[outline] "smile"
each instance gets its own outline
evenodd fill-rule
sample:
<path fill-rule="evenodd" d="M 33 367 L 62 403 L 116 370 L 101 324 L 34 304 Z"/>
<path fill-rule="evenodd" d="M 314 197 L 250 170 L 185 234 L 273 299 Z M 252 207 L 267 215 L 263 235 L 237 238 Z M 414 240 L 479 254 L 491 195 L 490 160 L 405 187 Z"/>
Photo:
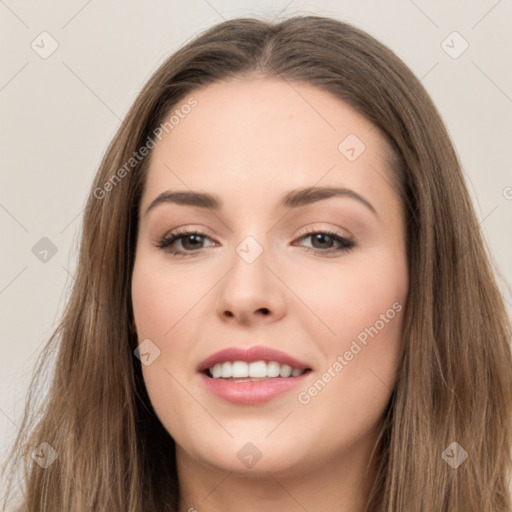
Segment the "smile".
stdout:
<path fill-rule="evenodd" d="M 303 384 L 305 379 L 309 377 L 313 369 L 305 363 L 290 355 L 270 347 L 258 346 L 248 347 L 230 347 L 215 353 L 205 359 L 197 368 L 202 384 L 208 392 L 224 401 L 240 405 L 253 405 L 265 403 Z"/>
<path fill-rule="evenodd" d="M 307 371 L 307 369 L 293 368 L 292 366 L 274 361 L 268 362 L 261 360 L 248 363 L 245 361 L 238 361 L 218 363 L 208 369 L 207 373 L 211 378 L 234 379 L 248 378 L 256 380 L 267 378 L 279 378 L 298 377 Z"/>

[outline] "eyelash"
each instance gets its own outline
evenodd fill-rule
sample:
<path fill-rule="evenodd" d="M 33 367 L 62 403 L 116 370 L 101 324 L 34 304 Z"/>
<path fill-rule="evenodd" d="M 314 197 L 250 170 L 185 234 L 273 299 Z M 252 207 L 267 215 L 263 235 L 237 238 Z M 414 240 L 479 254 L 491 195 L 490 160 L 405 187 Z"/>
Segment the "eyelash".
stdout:
<path fill-rule="evenodd" d="M 323 250 L 306 247 L 307 252 L 326 257 L 331 257 L 341 253 L 347 252 L 354 248 L 356 244 L 351 240 L 341 236 L 337 233 L 328 229 L 323 230 L 309 231 L 298 238 L 303 239 L 314 235 L 321 234 L 327 235 L 335 241 L 341 244 L 340 248 Z M 188 230 L 179 230 L 166 236 L 154 245 L 165 252 L 170 254 L 174 257 L 187 257 L 196 256 L 199 250 L 192 252 L 183 252 L 169 248 L 174 242 L 187 236 L 194 235 L 209 238 L 207 234 L 200 230 L 186 231 Z"/>

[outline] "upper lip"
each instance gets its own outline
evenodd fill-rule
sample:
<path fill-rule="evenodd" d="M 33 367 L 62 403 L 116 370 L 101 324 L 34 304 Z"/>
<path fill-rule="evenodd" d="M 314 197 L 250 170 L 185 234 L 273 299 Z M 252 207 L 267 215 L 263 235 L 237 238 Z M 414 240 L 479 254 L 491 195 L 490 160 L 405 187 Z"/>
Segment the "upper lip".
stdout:
<path fill-rule="evenodd" d="M 268 362 L 275 361 L 281 364 L 285 364 L 297 369 L 311 369 L 307 364 L 298 360 L 290 355 L 278 350 L 269 347 L 261 346 L 254 346 L 249 348 L 231 347 L 221 350 L 209 356 L 198 366 L 197 371 L 201 372 L 213 367 L 216 363 L 222 363 L 228 361 L 240 361 L 251 362 L 263 360 Z"/>

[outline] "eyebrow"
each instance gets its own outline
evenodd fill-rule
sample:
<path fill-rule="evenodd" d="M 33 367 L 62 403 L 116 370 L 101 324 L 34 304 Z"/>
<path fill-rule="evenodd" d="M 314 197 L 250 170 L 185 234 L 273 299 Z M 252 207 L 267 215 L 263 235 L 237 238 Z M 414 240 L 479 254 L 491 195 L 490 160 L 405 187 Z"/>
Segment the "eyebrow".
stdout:
<path fill-rule="evenodd" d="M 356 200 L 368 208 L 372 212 L 377 215 L 376 211 L 372 204 L 362 196 L 351 189 L 336 187 L 308 187 L 289 191 L 282 198 L 279 204 L 279 208 L 288 209 L 299 208 L 313 203 L 333 197 L 347 197 Z M 158 205 L 171 203 L 174 204 L 191 206 L 219 211 L 223 206 L 223 202 L 218 196 L 208 193 L 192 191 L 171 191 L 170 190 L 162 193 L 153 200 L 147 208 L 143 216 L 145 216 Z"/>

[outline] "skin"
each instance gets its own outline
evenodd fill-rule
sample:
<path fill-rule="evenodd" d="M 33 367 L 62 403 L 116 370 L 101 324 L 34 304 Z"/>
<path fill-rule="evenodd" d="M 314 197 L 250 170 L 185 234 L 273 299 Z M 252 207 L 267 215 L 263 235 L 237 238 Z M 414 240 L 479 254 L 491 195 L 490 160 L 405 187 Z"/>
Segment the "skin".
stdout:
<path fill-rule="evenodd" d="M 277 510 L 281 512 L 326 510 L 361 511 L 374 468 L 367 467 L 396 378 L 408 282 L 404 224 L 399 198 L 390 183 L 389 148 L 377 129 L 345 103 L 314 86 L 255 77 L 217 83 L 192 93 L 198 104 L 154 147 L 141 204 L 141 215 L 132 284 L 134 316 L 139 340 L 151 339 L 161 354 L 142 370 L 149 397 L 158 417 L 177 445 L 177 463 L 181 493 L 179 511 L 246 511 Z M 195 368 L 208 356 L 227 347 L 272 346 L 310 364 L 313 369 L 302 386 L 258 405 L 234 405 L 214 396 L 204 386 Z M 296 209 L 281 210 L 277 205 L 286 191 L 307 186 L 340 186 L 353 190 L 369 201 L 377 213 L 351 197 L 333 197 Z M 192 190 L 217 194 L 225 204 L 220 211 L 176 204 L 162 204 L 143 215 L 151 201 L 166 190 Z M 355 356 L 337 373 L 332 367 L 365 329 L 374 325 L 394 304 L 402 307 Z M 179 228 L 206 230 L 207 236 L 198 240 L 178 239 L 172 247 L 193 256 L 177 257 L 156 246 L 160 239 Z M 329 229 L 356 242 L 355 248 L 326 256 L 324 251 L 341 246 L 331 238 L 318 241 L 307 233 Z M 254 262 L 248 264 L 235 250 L 247 236 L 252 236 L 264 250 Z M 356 134 L 367 148 L 352 162 L 337 147 L 350 134 Z M 298 401 L 298 393 L 311 387 L 330 367 L 331 379 L 307 404 Z M 237 456 L 238 450 L 251 441 L 263 456 L 249 469 Z"/>

